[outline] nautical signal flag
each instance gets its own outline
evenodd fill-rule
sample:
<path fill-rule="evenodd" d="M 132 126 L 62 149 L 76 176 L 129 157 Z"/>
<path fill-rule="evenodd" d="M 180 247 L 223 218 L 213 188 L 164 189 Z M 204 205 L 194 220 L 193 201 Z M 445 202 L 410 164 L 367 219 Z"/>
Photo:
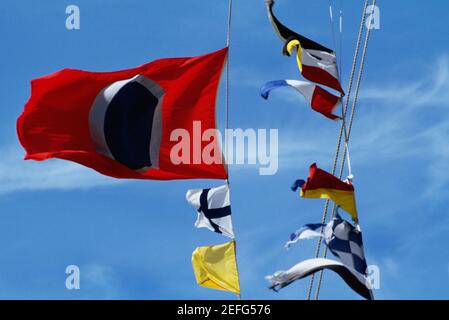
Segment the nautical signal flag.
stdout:
<path fill-rule="evenodd" d="M 195 57 L 161 59 L 130 69 L 113 72 L 92 72 L 70 69 L 64 69 L 55 73 L 31 81 L 31 96 L 17 122 L 17 128 L 19 139 L 26 152 L 25 158 L 40 161 L 52 158 L 58 158 L 73 161 L 115 178 L 154 179 L 164 180 L 177 179 L 208 178 L 225 179 L 227 174 L 222 161 L 207 164 L 200 160 L 178 163 L 171 160 L 173 148 L 180 142 L 171 136 L 174 131 L 180 129 L 194 139 L 194 135 L 201 137 L 204 132 L 210 129 L 216 129 L 215 111 L 218 86 L 228 49 L 225 48 L 215 52 Z M 200 153 L 200 158 L 205 148 L 216 154 L 211 157 L 223 158 L 218 139 L 204 142 L 201 138 L 188 145 L 189 159 Z M 195 132 L 194 123 L 201 123 L 196 128 L 199 132 Z"/>
<path fill-rule="evenodd" d="M 307 224 L 291 235 L 290 239 L 286 244 L 287 248 L 299 241 L 305 239 L 324 238 L 326 245 L 333 255 L 340 259 L 343 264 L 363 275 L 367 275 L 367 264 L 364 253 L 362 234 L 359 225 L 353 226 L 350 222 L 343 220 L 338 213 L 327 225 L 321 224 Z"/>
<path fill-rule="evenodd" d="M 325 85 L 339 92 L 343 95 L 345 95 L 340 83 L 338 73 L 335 54 L 315 49 L 306 49 L 299 40 L 293 39 L 286 43 L 284 51 L 290 56 L 296 47 L 297 53 L 297 63 L 300 71 L 304 78 L 319 84 Z"/>
<path fill-rule="evenodd" d="M 227 184 L 220 187 L 208 189 L 198 189 L 188 190 L 186 197 L 187 201 L 197 210 L 197 219 L 194 225 L 198 228 L 205 228 L 233 239 L 235 238 L 232 224 L 229 188 Z"/>
<path fill-rule="evenodd" d="M 274 14 L 273 10 L 274 2 L 273 0 L 265 0 L 266 5 L 269 19 L 275 32 L 279 37 L 284 44 L 288 42 L 289 40 L 294 39 L 298 39 L 302 44 L 306 48 L 314 48 L 317 50 L 323 51 L 331 53 L 334 52 L 330 49 L 325 47 L 318 43 L 295 32 L 290 29 L 281 23 Z"/>
<path fill-rule="evenodd" d="M 266 83 L 261 89 L 261 95 L 264 99 L 268 99 L 269 95 L 272 90 L 283 87 L 291 87 L 295 89 L 304 96 L 312 108 L 314 110 L 320 113 L 326 117 L 332 120 L 340 119 L 341 118 L 333 113 L 337 107 L 339 102 L 340 102 L 340 98 L 330 93 L 319 86 L 313 84 L 308 82 L 295 80 L 279 80 Z"/>
<path fill-rule="evenodd" d="M 351 182 L 344 182 L 333 175 L 323 170 L 318 168 L 315 163 L 310 166 L 309 176 L 306 181 L 302 180 L 297 180 L 292 187 L 292 190 L 296 192 L 301 187 L 300 196 L 303 198 L 320 198 L 329 199 L 333 201 L 344 210 L 348 212 L 357 223 L 358 219 L 358 215 L 356 207 L 354 187 Z"/>
<path fill-rule="evenodd" d="M 293 49 L 297 49 L 297 58 L 298 66 L 303 76 L 307 79 L 313 82 L 325 85 L 333 89 L 338 91 L 344 96 L 344 92 L 339 81 L 336 58 L 334 51 L 316 42 L 293 31 L 281 23 L 273 13 L 274 0 L 266 0 L 268 16 L 274 30 L 284 44 L 283 53 L 286 55 L 291 55 Z"/>
<path fill-rule="evenodd" d="M 192 264 L 198 285 L 209 288 L 227 291 L 240 294 L 240 290 L 239 277 L 237 268 L 235 246 L 235 241 L 231 241 L 221 245 L 216 245 L 199 247 L 192 253 Z"/>
<path fill-rule="evenodd" d="M 304 278 L 320 271 L 327 270 L 331 270 L 340 276 L 350 288 L 363 297 L 368 300 L 372 300 L 374 299 L 369 280 L 363 275 L 353 269 L 338 261 L 320 258 L 316 258 L 303 261 L 297 264 L 288 270 L 286 271 L 278 271 L 271 275 L 265 277 L 270 283 L 269 288 L 277 292 L 278 291 L 296 281 Z"/>
<path fill-rule="evenodd" d="M 326 229 L 325 236 L 326 245 L 333 254 L 333 255 L 337 257 L 347 266 L 363 275 L 367 275 L 367 264 L 364 252 L 364 248 L 361 229 L 359 225 L 354 226 L 349 222 L 343 219 L 337 214 L 335 218 L 330 221 Z"/>
<path fill-rule="evenodd" d="M 321 237 L 323 236 L 321 232 L 322 231 L 316 231 L 319 229 L 323 229 L 326 225 L 321 223 L 318 223 L 314 224 L 308 224 L 297 230 L 290 235 L 289 241 L 286 242 L 285 247 L 287 249 L 289 248 L 300 240 L 309 239 L 307 240 L 312 239 L 317 237 Z"/>

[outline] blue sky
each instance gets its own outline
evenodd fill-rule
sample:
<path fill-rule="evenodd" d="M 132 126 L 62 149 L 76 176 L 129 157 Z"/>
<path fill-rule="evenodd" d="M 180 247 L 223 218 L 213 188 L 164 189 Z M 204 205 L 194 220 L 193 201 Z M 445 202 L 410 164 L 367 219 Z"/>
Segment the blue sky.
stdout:
<path fill-rule="evenodd" d="M 0 95 L 2 99 L 0 137 L 0 298 L 43 299 L 235 299 L 233 294 L 197 287 L 190 262 L 191 253 L 197 246 L 222 243 L 227 240 L 204 229 L 194 229 L 195 212 L 185 201 L 186 189 L 220 185 L 221 181 L 116 181 L 75 164 L 57 160 L 40 163 L 22 161 L 23 152 L 16 138 L 15 122 L 29 96 L 31 79 L 67 67 L 99 71 L 109 71 L 131 67 L 162 57 L 191 56 L 217 50 L 225 44 L 227 5 L 225 0 L 103 1 L 95 0 L 57 1 L 20 1 L 4 0 L 0 14 L 1 58 Z M 351 143 L 351 155 L 368 264 L 378 264 L 381 270 L 381 289 L 374 293 L 378 299 L 449 299 L 449 217 L 447 213 L 449 177 L 449 52 L 447 18 L 449 3 L 442 1 L 397 1 L 379 1 L 381 12 L 381 29 L 372 32 L 363 85 Z M 310 111 L 299 96 L 287 90 L 279 91 L 266 103 L 258 96 L 259 87 L 266 81 L 280 79 L 300 79 L 294 60 L 281 56 L 282 45 L 271 30 L 262 0 L 236 0 L 231 58 L 231 128 L 279 128 L 279 172 L 274 176 L 259 176 L 257 166 L 232 166 L 230 170 L 233 217 L 238 240 L 238 257 L 243 297 L 250 299 L 304 299 L 308 280 L 299 281 L 279 293 L 269 292 L 264 276 L 278 270 L 286 270 L 298 262 L 313 256 L 316 242 L 304 242 L 287 251 L 282 248 L 288 235 L 303 224 L 320 221 L 323 200 L 302 200 L 288 189 L 292 181 L 307 175 L 309 165 L 316 161 L 322 168 L 330 170 L 339 126 Z M 281 20 L 297 31 L 332 47 L 327 0 L 277 0 L 276 11 Z M 345 21 L 342 57 L 343 82 L 346 86 L 363 1 L 342 0 Z M 325 299 L 358 299 L 337 276 L 326 272 L 321 297 Z M 69 31 L 65 28 L 65 7 L 74 3 L 81 8 L 81 30 Z M 81 291 L 65 289 L 65 267 L 72 263 L 81 268 Z M 222 89 L 217 118 L 223 123 L 223 94 Z"/>

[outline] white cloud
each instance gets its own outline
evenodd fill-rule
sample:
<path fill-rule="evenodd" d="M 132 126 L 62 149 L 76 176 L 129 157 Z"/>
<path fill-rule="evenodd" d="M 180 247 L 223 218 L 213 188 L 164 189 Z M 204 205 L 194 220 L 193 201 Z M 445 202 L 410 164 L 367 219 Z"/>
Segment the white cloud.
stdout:
<path fill-rule="evenodd" d="M 24 151 L 17 145 L 5 147 L 0 150 L 1 157 L 0 160 L 0 194 L 18 191 L 35 190 L 58 189 L 68 190 L 71 189 L 86 189 L 98 186 L 116 184 L 122 181 L 103 176 L 92 170 L 68 161 L 53 159 L 48 160 L 44 162 L 36 162 L 31 160 L 25 161 L 23 158 Z"/>
<path fill-rule="evenodd" d="M 385 268 L 385 271 L 390 275 L 397 275 L 398 271 L 400 270 L 400 266 L 398 262 L 394 259 L 391 257 L 386 257 L 383 264 Z"/>
<path fill-rule="evenodd" d="M 112 299 L 117 297 L 117 283 L 115 275 L 113 268 L 109 266 L 105 266 L 97 264 L 90 264 L 85 266 L 80 269 L 81 289 L 87 291 L 91 294 L 93 293 L 98 294 L 103 294 L 105 299 Z"/>

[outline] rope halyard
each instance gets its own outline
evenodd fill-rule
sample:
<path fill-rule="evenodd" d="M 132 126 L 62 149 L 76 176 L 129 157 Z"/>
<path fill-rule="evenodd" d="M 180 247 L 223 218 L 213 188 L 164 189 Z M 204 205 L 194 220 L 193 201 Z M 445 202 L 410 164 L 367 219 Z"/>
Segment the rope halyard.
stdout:
<path fill-rule="evenodd" d="M 342 3 L 340 0 L 340 8 L 339 29 L 339 33 L 340 37 L 338 54 L 339 58 L 339 63 L 337 66 L 337 71 L 340 81 L 342 78 L 342 12 L 341 7 Z M 342 110 L 342 118 L 344 131 L 345 145 L 347 160 L 348 164 L 349 176 L 352 176 L 352 172 L 351 163 L 349 156 L 348 136 L 346 126 L 346 115 Z M 333 13 L 332 0 L 329 0 L 329 6 L 330 22 L 331 26 L 333 43 L 334 51 L 337 52 L 336 37 L 334 16 Z M 342 103 L 342 100 L 339 101 Z"/>
<path fill-rule="evenodd" d="M 229 0 L 228 11 L 227 31 L 226 38 L 226 47 L 228 48 L 228 52 L 226 64 L 226 74 L 225 103 L 225 130 L 224 134 L 225 136 L 224 140 L 225 148 L 225 168 L 228 176 L 227 181 L 228 187 L 230 183 L 229 174 L 229 168 L 227 158 L 229 156 L 229 152 L 228 147 L 229 147 L 228 138 L 226 133 L 229 128 L 229 120 L 230 98 L 230 50 L 231 42 L 232 20 L 232 16 L 233 0 Z"/>
<path fill-rule="evenodd" d="M 339 46 L 340 50 L 339 55 L 339 66 L 342 73 L 343 69 L 343 58 L 342 60 L 343 54 L 343 7 L 342 0 L 340 0 L 339 10 L 340 8 L 339 15 L 339 31 L 340 35 L 339 40 Z M 340 73 L 340 77 L 341 79 L 341 75 Z"/>
<path fill-rule="evenodd" d="M 345 120 L 348 108 L 352 90 L 358 59 L 361 42 L 363 34 L 363 30 L 365 22 L 365 13 L 368 6 L 369 0 L 365 0 L 365 3 L 363 9 L 361 21 L 355 50 L 353 62 L 350 75 L 348 89 L 345 104 L 341 103 L 342 109 L 342 117 L 343 119 L 338 138 L 335 155 L 333 163 L 332 174 L 335 175 L 340 154 L 340 150 L 343 137 L 345 134 L 346 147 L 348 140 L 350 131 L 346 131 Z M 326 200 L 322 216 L 322 224 L 326 224 L 330 200 Z M 307 293 L 307 300 L 310 300 L 314 284 L 315 277 L 313 274 L 310 279 L 309 285 Z M 321 238 L 317 242 L 315 257 L 316 258 L 320 257 L 321 247 Z M 315 298 L 318 299 L 320 287 L 321 285 L 322 273 L 321 271 Z M 348 151 L 345 147 L 345 153 Z M 324 228 L 322 228 L 321 231 L 322 233 Z M 345 156 L 342 158 L 345 159 Z M 351 115 L 353 116 L 353 112 Z M 352 128 L 352 122 L 351 125 Z"/>
<path fill-rule="evenodd" d="M 228 49 L 228 53 L 226 65 L 226 77 L 225 100 L 225 159 L 229 156 L 228 143 L 228 138 L 226 133 L 229 128 L 229 120 L 230 98 L 230 65 L 229 61 L 231 41 L 232 22 L 232 18 L 233 0 L 229 0 L 228 11 L 227 31 L 226 40 L 226 46 Z M 235 237 L 233 240 L 235 248 L 235 255 L 239 286 L 241 291 L 240 276 L 237 259 L 237 245 Z M 226 161 L 225 166 L 228 177 L 226 181 L 228 187 L 230 187 L 229 170 L 228 161 Z M 243 299 L 241 293 L 236 295 L 238 300 Z"/>
<path fill-rule="evenodd" d="M 348 144 L 353 124 L 356 109 L 360 87 L 364 69 L 371 28 L 367 28 L 367 30 L 362 55 L 356 86 L 354 98 L 352 105 L 351 110 L 349 125 L 346 135 L 346 144 Z M 348 163 L 348 167 L 350 171 L 350 176 L 352 175 L 350 167 L 350 161 L 349 152 L 348 148 L 345 148 L 343 158 L 342 156 L 339 177 L 342 180 L 345 164 L 345 159 Z M 323 271 L 321 271 L 319 277 L 315 298 L 315 300 L 318 300 L 323 276 Z M 332 211 L 332 217 L 333 219 L 336 215 L 339 207 L 334 204 Z M 326 258 L 327 256 L 328 249 L 329 248 L 325 247 L 323 257 Z M 376 0 L 373 0 L 372 4 L 373 10 L 376 4 Z M 345 155 L 348 155 L 347 160 L 346 159 Z M 366 7 L 364 13 L 366 13 Z M 358 226 L 358 221 L 356 221 L 356 222 Z M 347 104 L 348 106 L 348 99 Z"/>

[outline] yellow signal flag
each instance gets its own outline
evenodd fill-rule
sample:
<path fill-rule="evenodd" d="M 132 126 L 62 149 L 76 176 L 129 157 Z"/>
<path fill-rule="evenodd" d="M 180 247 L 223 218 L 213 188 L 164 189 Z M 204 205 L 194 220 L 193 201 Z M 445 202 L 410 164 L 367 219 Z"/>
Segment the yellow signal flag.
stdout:
<path fill-rule="evenodd" d="M 192 253 L 192 264 L 198 285 L 209 288 L 227 291 L 240 294 L 240 289 L 239 278 L 236 260 L 235 241 L 231 241 L 225 244 L 199 247 Z"/>

